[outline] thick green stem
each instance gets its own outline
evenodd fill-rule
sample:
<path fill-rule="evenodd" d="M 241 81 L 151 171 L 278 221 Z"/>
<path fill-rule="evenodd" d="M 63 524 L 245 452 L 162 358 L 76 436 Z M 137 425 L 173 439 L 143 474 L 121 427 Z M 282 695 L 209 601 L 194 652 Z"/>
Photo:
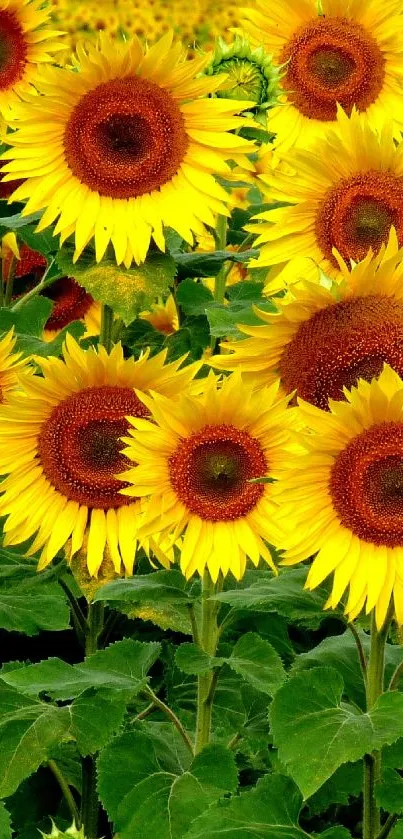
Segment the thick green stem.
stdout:
<path fill-rule="evenodd" d="M 367 667 L 366 698 L 367 711 L 371 710 L 384 690 L 385 647 L 390 623 L 390 617 L 387 618 L 381 630 L 377 629 L 374 609 L 372 618 L 371 631 L 371 644 L 369 661 Z M 381 776 L 381 752 L 375 752 L 364 757 L 363 820 L 363 839 L 374 839 L 379 833 L 381 828 L 380 821 L 380 811 L 376 802 L 375 792 Z"/>
<path fill-rule="evenodd" d="M 196 739 L 195 752 L 199 753 L 205 745 L 209 743 L 210 737 L 213 705 L 217 675 L 213 670 L 198 676 Z M 218 633 L 217 618 L 218 606 L 216 602 L 209 599 L 217 590 L 216 586 L 213 582 L 207 569 L 203 577 L 203 590 L 201 630 L 199 636 L 199 645 L 209 656 L 215 656 L 218 642 Z"/>
<path fill-rule="evenodd" d="M 90 755 L 82 760 L 82 789 L 81 812 L 81 821 L 83 825 L 86 839 L 97 839 L 99 815 L 99 802 L 96 785 L 97 776 L 96 773 L 96 755 Z M 89 656 L 95 653 L 98 647 L 98 640 L 103 630 L 104 618 L 104 603 L 90 603 L 88 607 L 88 612 L 85 633 L 85 655 Z"/>
<path fill-rule="evenodd" d="M 113 334 L 113 324 L 114 316 L 112 308 L 106 304 L 103 304 L 102 308 L 101 325 L 99 343 L 104 346 L 108 353 L 111 351 L 113 342 L 112 338 Z"/>

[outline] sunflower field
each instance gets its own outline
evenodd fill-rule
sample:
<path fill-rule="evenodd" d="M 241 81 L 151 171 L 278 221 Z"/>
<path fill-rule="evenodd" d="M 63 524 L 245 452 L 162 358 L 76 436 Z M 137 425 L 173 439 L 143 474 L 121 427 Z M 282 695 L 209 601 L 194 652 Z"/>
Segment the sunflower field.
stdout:
<path fill-rule="evenodd" d="M 403 839 L 403 0 L 0 0 L 0 839 Z"/>

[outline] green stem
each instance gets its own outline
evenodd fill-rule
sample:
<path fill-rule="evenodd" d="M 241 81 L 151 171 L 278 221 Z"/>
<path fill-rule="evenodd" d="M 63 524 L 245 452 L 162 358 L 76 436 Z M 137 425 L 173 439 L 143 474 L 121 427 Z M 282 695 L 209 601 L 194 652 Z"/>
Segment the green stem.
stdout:
<path fill-rule="evenodd" d="M 45 272 L 39 284 L 32 289 L 28 291 L 25 295 L 18 299 L 12 307 L 12 311 L 17 311 L 30 299 L 37 295 L 47 287 L 51 285 L 63 275 L 58 273 L 50 278 L 48 276 L 55 262 L 55 258 L 51 259 Z"/>
<path fill-rule="evenodd" d="M 90 755 L 82 759 L 82 789 L 81 812 L 81 821 L 83 825 L 86 839 L 96 839 L 98 831 L 99 809 L 99 802 L 96 785 L 97 778 L 96 769 L 96 755 Z M 88 606 L 88 612 L 85 633 L 85 653 L 86 657 L 95 653 L 98 648 L 98 640 L 103 630 L 104 616 L 104 603 L 90 603 Z"/>
<path fill-rule="evenodd" d="M 213 671 L 198 675 L 197 708 L 196 735 L 196 753 L 197 755 L 210 740 L 211 725 L 214 696 L 218 675 Z M 218 604 L 209 598 L 216 593 L 217 589 L 210 576 L 209 572 L 205 570 L 203 578 L 202 595 L 202 615 L 199 645 L 209 656 L 215 656 L 218 642 L 218 627 L 217 622 Z"/>
<path fill-rule="evenodd" d="M 56 762 L 52 758 L 48 762 L 49 768 L 57 781 L 62 792 L 73 819 L 77 827 L 80 828 L 81 824 L 80 815 L 73 796 L 67 781 Z"/>
<path fill-rule="evenodd" d="M 169 718 L 183 739 L 192 755 L 194 755 L 194 750 L 192 742 L 190 738 L 179 719 L 168 705 L 165 704 L 154 692 L 148 685 L 144 692 L 151 699 L 154 706 L 158 708 Z"/>
<path fill-rule="evenodd" d="M 11 259 L 8 276 L 5 284 L 4 305 L 5 307 L 9 307 L 12 300 L 13 289 L 14 283 L 16 264 L 16 259 L 14 254 Z"/>
<path fill-rule="evenodd" d="M 226 268 L 224 263 L 215 278 L 214 291 L 214 300 L 219 303 L 224 303 L 226 280 L 227 275 Z M 227 220 L 225 216 L 219 215 L 217 219 L 216 232 L 217 250 L 225 250 L 226 246 L 227 230 Z"/>
<path fill-rule="evenodd" d="M 390 622 L 390 614 L 381 630 L 377 630 L 375 613 L 373 609 L 371 629 L 371 644 L 369 660 L 367 667 L 366 700 L 367 711 L 371 710 L 384 689 L 385 648 Z M 364 756 L 364 778 L 363 801 L 364 808 L 363 817 L 363 839 L 375 839 L 381 830 L 380 819 L 380 811 L 376 803 L 375 790 L 381 776 L 381 752 L 379 751 Z"/>
<path fill-rule="evenodd" d="M 112 308 L 106 304 L 102 305 L 101 327 L 99 340 L 99 344 L 104 346 L 108 353 L 112 350 L 112 343 L 113 324 L 114 316 Z"/>

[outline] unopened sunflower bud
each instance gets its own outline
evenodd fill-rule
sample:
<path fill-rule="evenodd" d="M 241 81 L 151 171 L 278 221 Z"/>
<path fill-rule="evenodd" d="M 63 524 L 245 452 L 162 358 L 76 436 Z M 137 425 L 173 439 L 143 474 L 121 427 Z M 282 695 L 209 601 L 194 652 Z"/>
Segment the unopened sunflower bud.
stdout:
<path fill-rule="evenodd" d="M 216 94 L 220 97 L 241 100 L 249 100 L 255 102 L 257 112 L 265 110 L 276 103 L 278 92 L 279 68 L 273 66 L 270 56 L 265 53 L 263 47 L 252 49 L 248 40 L 237 35 L 231 45 L 220 38 L 217 39 L 216 46 L 211 63 L 205 72 L 210 75 L 216 75 L 220 73 L 226 73 L 228 77 L 226 82 Z"/>
<path fill-rule="evenodd" d="M 71 827 L 67 828 L 66 831 L 59 830 L 55 824 L 52 819 L 52 829 L 51 833 L 46 834 L 41 831 L 39 831 L 43 839 L 85 839 L 84 830 L 82 826 L 78 831 L 74 821 Z"/>

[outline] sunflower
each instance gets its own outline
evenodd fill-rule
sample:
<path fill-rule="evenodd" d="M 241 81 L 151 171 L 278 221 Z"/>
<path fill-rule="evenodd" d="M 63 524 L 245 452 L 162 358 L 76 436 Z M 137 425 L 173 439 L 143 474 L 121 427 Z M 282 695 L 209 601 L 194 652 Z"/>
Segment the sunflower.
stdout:
<path fill-rule="evenodd" d="M 156 330 L 167 335 L 174 334 L 179 328 L 179 317 L 178 312 L 173 294 L 170 293 L 165 303 L 161 301 L 157 303 L 152 304 L 151 309 L 140 313 L 140 319 L 148 321 Z"/>
<path fill-rule="evenodd" d="M 207 568 L 215 581 L 221 571 L 225 576 L 230 570 L 237 580 L 244 575 L 247 557 L 257 566 L 261 557 L 274 569 L 273 560 L 265 541 L 273 543 L 278 536 L 275 520 L 276 510 L 271 498 L 271 483 L 253 483 L 254 478 L 275 475 L 287 443 L 290 414 L 286 409 L 287 401 L 277 399 L 277 384 L 254 393 L 252 387 L 243 384 L 240 375 L 234 374 L 221 384 L 211 375 L 202 394 L 195 396 L 184 395 L 176 401 L 158 395 L 140 396 L 152 416 L 153 421 L 130 418 L 130 436 L 122 439 L 128 445 L 122 453 L 137 464 L 123 473 L 119 477 L 128 484 L 121 492 L 126 496 L 149 497 L 140 531 L 143 537 L 167 537 L 170 533 L 173 541 L 182 535 L 181 568 L 187 578 Z"/>
<path fill-rule="evenodd" d="M 0 514 L 7 517 L 4 527 L 6 545 L 14 545 L 35 537 L 28 551 L 29 556 L 41 550 L 38 568 L 43 569 L 69 541 L 71 555 L 79 551 L 87 538 L 87 563 L 90 574 L 96 576 L 102 562 L 106 544 L 116 571 L 120 573 L 122 562 L 127 573 L 131 573 L 136 549 L 140 502 L 120 495 L 121 484 L 113 475 L 129 464 L 120 452 L 120 438 L 127 428 L 126 414 L 145 417 L 148 410 L 135 394 L 134 388 L 155 390 L 172 397 L 186 387 L 200 365 L 191 365 L 179 370 L 182 359 L 165 365 L 166 351 L 148 359 L 147 352 L 138 360 L 124 359 L 122 347 L 117 344 L 109 355 L 104 348 L 82 350 L 71 335 L 67 335 L 62 358 L 38 359 L 44 377 L 26 374 L 21 380 L 22 391 L 9 396 L 9 403 L 0 410 L 0 474 L 7 476 L 1 483 Z"/>
<path fill-rule="evenodd" d="M 204 223 L 214 226 L 217 213 L 227 215 L 228 194 L 215 180 L 213 173 L 224 175 L 230 171 L 227 158 L 251 167 L 245 154 L 253 150 L 254 144 L 229 131 L 250 123 L 247 119 L 234 115 L 250 103 L 218 98 L 202 98 L 219 88 L 223 77 L 197 77 L 209 56 L 187 61 L 180 44 L 171 47 L 172 34 L 168 34 L 145 53 L 137 39 L 119 45 L 101 37 L 98 44 L 79 48 L 77 55 L 77 73 L 57 66 L 43 74 L 40 89 L 43 96 L 32 97 L 19 109 L 14 131 L 9 140 L 12 147 L 5 152 L 4 179 L 27 178 L 13 194 L 13 200 L 28 199 L 23 215 L 46 209 L 37 228 L 40 232 L 59 218 L 54 233 L 61 233 L 60 242 L 75 234 L 75 262 L 90 240 L 95 236 L 96 261 L 102 260 L 109 242 L 113 245 L 118 265 L 144 262 L 152 237 L 161 250 L 165 250 L 164 225 L 174 228 L 188 243 L 193 243 L 193 231 L 204 231 Z"/>
<path fill-rule="evenodd" d="M 72 322 L 78 320 L 82 320 L 86 328 L 83 338 L 100 334 L 101 320 L 101 304 L 95 301 L 91 295 L 71 277 L 64 276 L 57 280 L 41 293 L 54 303 L 53 310 L 45 325 L 42 338 L 46 341 L 52 341 L 61 330 Z"/>
<path fill-rule="evenodd" d="M 21 353 L 13 353 L 16 342 L 16 338 L 13 328 L 0 339 L 0 404 L 8 403 L 10 395 L 19 385 L 18 374 L 27 366 L 27 359 L 23 359 Z"/>
<path fill-rule="evenodd" d="M 282 101 L 268 113 L 268 129 L 277 135 L 276 143 L 288 148 L 297 143 L 304 147 L 317 137 L 325 136 L 336 115 L 338 102 L 349 115 L 354 107 L 378 130 L 388 118 L 393 123 L 393 135 L 398 138 L 403 127 L 403 108 L 401 103 L 403 62 L 403 23 L 400 0 L 320 0 L 282 0 L 281 4 L 268 3 L 264 0 L 256 0 L 255 8 L 244 9 L 243 26 L 256 42 L 263 45 L 284 72 L 281 82 L 283 93 Z"/>
<path fill-rule="evenodd" d="M 377 134 L 359 120 L 359 116 L 355 111 L 349 119 L 339 110 L 337 129 L 330 131 L 326 140 L 318 140 L 309 151 L 296 149 L 284 157 L 295 171 L 288 173 L 280 168 L 269 171 L 260 178 L 268 186 L 270 199 L 294 205 L 269 210 L 259 215 L 260 224 L 248 226 L 249 230 L 260 233 L 255 244 L 260 247 L 260 255 L 254 266 L 275 265 L 296 257 L 310 257 L 327 274 L 336 278 L 341 275 L 338 262 L 332 250 L 337 249 L 345 261 L 364 259 L 370 247 L 375 253 L 387 239 L 392 224 L 396 229 L 399 243 L 403 245 L 403 141 L 396 147 L 389 127 L 385 126 L 381 133 Z"/>
<path fill-rule="evenodd" d="M 44 7 L 41 0 L 2 0 L 0 14 L 0 112 L 4 119 L 10 118 L 12 109 L 23 98 L 32 91 L 36 85 L 38 74 L 38 65 L 52 61 L 55 52 L 65 49 L 65 45 L 56 38 L 62 33 L 45 28 L 50 15 L 50 7 Z"/>
<path fill-rule="evenodd" d="M 264 325 L 255 326 L 239 325 L 238 329 L 250 338 L 222 343 L 223 354 L 212 357 L 209 363 L 217 369 L 233 371 L 239 368 L 246 379 L 251 379 L 257 386 L 267 386 L 279 376 L 285 393 L 292 393 L 327 411 L 329 399 L 343 399 L 343 388 L 354 386 L 359 378 L 370 380 L 381 372 L 385 361 L 403 376 L 403 250 L 398 249 L 396 234 L 392 231 L 387 248 L 383 247 L 377 256 L 368 256 L 350 270 L 341 259 L 342 283 L 333 283 L 329 288 L 307 281 L 294 284 L 284 298 L 273 300 L 277 308 L 276 313 L 254 309 Z"/>
<path fill-rule="evenodd" d="M 308 429 L 299 437 L 306 453 L 290 459 L 276 487 L 276 500 L 280 505 L 284 531 L 282 546 L 287 548 L 283 564 L 293 565 L 318 552 L 309 571 L 306 586 L 312 590 L 334 571 L 333 589 L 327 605 L 334 609 L 349 585 L 346 613 L 351 621 L 366 606 L 367 614 L 374 609 L 378 628 L 383 625 L 392 596 L 399 625 L 403 623 L 403 380 L 386 364 L 378 379 L 368 382 L 360 380 L 357 386 L 345 391 L 346 401 L 331 401 L 329 414 L 301 400 L 299 410 Z"/>

